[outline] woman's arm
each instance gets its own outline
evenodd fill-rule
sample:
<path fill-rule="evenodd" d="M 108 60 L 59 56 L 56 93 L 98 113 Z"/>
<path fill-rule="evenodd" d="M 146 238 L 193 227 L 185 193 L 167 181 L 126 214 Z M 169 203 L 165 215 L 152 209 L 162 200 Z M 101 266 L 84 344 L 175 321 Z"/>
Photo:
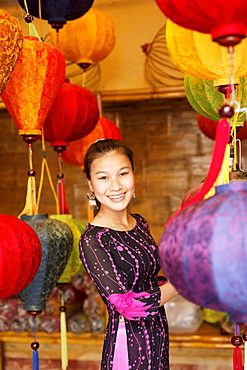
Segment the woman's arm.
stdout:
<path fill-rule="evenodd" d="M 160 306 L 162 306 L 177 295 L 179 294 L 178 292 L 173 285 L 169 282 L 168 282 L 163 285 L 159 286 L 161 293 Z"/>

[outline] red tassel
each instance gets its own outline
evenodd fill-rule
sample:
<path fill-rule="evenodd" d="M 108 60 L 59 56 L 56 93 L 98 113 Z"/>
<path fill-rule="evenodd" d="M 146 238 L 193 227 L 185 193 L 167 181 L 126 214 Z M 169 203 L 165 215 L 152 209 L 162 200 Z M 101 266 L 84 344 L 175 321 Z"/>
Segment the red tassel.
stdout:
<path fill-rule="evenodd" d="M 212 158 L 209 170 L 206 178 L 202 188 L 201 188 L 200 192 L 195 195 L 192 199 L 172 215 L 165 225 L 166 227 L 174 217 L 184 209 L 189 206 L 203 199 L 206 194 L 207 194 L 214 184 L 220 172 L 224 157 L 226 146 L 229 140 L 230 126 L 228 121 L 226 118 L 222 118 L 219 122 L 216 134 L 214 149 Z"/>
<path fill-rule="evenodd" d="M 63 179 L 59 179 L 58 182 L 58 188 L 59 204 L 60 214 L 69 214 L 71 213 L 69 209 L 66 201 L 66 197 L 65 190 L 64 181 Z"/>
<path fill-rule="evenodd" d="M 233 370 L 241 370 L 243 369 L 242 360 L 242 352 L 241 348 L 237 347 L 235 347 L 233 351 Z"/>

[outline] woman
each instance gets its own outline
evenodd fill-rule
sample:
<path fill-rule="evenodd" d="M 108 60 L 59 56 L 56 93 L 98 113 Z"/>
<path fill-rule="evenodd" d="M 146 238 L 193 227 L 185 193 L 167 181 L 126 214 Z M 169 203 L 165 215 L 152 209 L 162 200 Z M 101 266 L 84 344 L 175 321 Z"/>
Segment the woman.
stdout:
<path fill-rule="evenodd" d="M 158 254 L 158 248 L 150 234 L 148 225 L 145 219 L 137 214 L 129 214 L 127 208 L 130 202 L 135 195 L 135 181 L 132 151 L 120 141 L 109 139 L 104 139 L 96 142 L 89 148 L 85 156 L 84 167 L 89 187 L 99 204 L 99 211 L 92 221 L 87 226 L 80 240 L 80 247 L 81 259 L 95 284 L 108 310 L 109 318 L 104 344 L 101 369 L 108 370 L 158 370 L 169 369 L 168 344 L 168 332 L 167 321 L 163 305 L 169 300 L 178 294 L 175 288 L 169 283 L 159 286 L 157 276 L 160 269 Z"/>

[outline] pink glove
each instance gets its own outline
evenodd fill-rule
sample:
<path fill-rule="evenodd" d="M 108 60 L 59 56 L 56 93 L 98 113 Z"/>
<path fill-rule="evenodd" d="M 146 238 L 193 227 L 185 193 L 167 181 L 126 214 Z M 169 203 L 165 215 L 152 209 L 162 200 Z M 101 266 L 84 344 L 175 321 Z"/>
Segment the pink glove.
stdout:
<path fill-rule="evenodd" d="M 139 300 L 138 300 L 134 298 L 138 298 L 142 297 L 145 298 L 149 298 L 150 294 L 146 292 L 136 293 L 132 291 L 129 291 L 129 292 L 121 294 L 111 294 L 108 298 L 110 302 L 114 305 L 119 313 L 127 319 L 129 320 L 133 320 L 133 318 L 138 318 L 145 317 L 148 315 L 147 310 L 153 306 L 151 305 L 147 305 Z"/>

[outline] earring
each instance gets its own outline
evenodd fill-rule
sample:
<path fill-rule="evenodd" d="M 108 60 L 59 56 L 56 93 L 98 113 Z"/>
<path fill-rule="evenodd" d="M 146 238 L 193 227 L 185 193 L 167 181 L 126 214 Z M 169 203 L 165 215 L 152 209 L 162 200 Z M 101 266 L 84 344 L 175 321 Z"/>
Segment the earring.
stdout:
<path fill-rule="evenodd" d="M 87 193 L 87 196 L 89 201 L 90 209 L 98 209 L 98 208 L 95 195 L 94 193 L 90 194 L 91 193 Z"/>
<path fill-rule="evenodd" d="M 133 202 L 136 203 L 136 196 L 134 192 L 133 195 Z"/>

